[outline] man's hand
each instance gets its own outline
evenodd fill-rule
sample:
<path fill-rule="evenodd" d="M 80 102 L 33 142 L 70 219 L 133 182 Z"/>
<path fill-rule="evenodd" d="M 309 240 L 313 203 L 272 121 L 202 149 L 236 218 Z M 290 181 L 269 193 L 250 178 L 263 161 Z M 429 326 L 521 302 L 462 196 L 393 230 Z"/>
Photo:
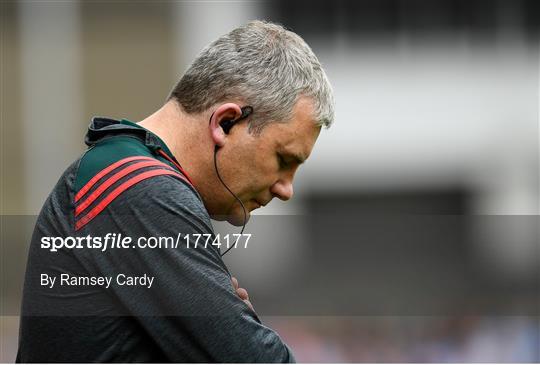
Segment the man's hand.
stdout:
<path fill-rule="evenodd" d="M 245 302 L 252 311 L 254 311 L 254 309 L 250 301 L 249 300 L 249 296 L 247 290 L 243 288 L 240 288 L 239 285 L 238 280 L 234 277 L 232 277 L 232 283 L 237 295 Z"/>

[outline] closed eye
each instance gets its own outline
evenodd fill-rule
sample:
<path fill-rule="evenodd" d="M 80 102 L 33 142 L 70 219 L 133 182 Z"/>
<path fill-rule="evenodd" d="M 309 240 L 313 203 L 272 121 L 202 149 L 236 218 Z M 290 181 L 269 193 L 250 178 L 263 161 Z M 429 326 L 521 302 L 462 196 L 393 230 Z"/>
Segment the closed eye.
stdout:
<path fill-rule="evenodd" d="M 278 154 L 278 158 L 279 168 L 281 169 L 285 169 L 288 165 L 288 164 L 285 160 L 281 154 Z"/>

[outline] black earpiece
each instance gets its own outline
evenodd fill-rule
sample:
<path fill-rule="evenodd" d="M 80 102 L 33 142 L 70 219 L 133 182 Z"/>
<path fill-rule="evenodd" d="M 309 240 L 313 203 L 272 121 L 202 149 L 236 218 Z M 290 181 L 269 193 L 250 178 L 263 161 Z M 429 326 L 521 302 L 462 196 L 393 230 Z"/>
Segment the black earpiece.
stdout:
<path fill-rule="evenodd" d="M 222 128 L 225 134 L 229 134 L 230 131 L 233 126 L 240 121 L 246 118 L 251 114 L 253 113 L 253 108 L 250 106 L 246 106 L 241 108 L 242 113 L 241 116 L 234 120 L 225 120 L 220 123 L 220 125 Z"/>

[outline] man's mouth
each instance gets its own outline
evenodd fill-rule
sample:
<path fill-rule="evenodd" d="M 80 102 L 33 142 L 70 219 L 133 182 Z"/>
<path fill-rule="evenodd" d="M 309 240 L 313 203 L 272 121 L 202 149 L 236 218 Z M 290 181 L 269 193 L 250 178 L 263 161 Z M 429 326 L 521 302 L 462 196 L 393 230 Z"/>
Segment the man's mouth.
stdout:
<path fill-rule="evenodd" d="M 267 204 L 264 204 L 257 200 L 253 200 L 254 204 L 256 205 L 254 209 L 257 209 L 261 207 L 263 207 Z"/>

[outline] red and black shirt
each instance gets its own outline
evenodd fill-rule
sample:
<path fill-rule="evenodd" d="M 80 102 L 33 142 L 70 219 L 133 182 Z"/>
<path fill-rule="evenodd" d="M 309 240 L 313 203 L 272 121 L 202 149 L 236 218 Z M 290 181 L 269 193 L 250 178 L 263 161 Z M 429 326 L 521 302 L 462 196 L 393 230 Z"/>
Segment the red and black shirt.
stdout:
<path fill-rule="evenodd" d="M 160 138 L 133 122 L 94 117 L 85 140 L 89 149 L 66 170 L 47 199 L 38 217 L 29 251 L 22 306 L 18 361 L 25 362 L 294 362 L 294 356 L 276 333 L 262 324 L 258 318 L 235 293 L 228 270 L 221 258 L 219 249 L 212 245 L 187 248 L 185 244 L 172 248 L 109 248 L 105 250 L 85 247 L 73 248 L 63 247 L 53 252 L 42 245 L 44 237 L 76 238 L 112 236 L 130 237 L 133 242 L 142 237 L 182 237 L 189 234 L 214 234 L 211 221 L 201 198 L 185 172 Z M 111 284 L 77 285 L 59 285 L 60 277 L 76 278 L 111 278 Z M 127 278 L 154 277 L 152 285 L 120 285 L 114 281 L 120 274 Z M 57 278 L 55 285 L 43 285 L 43 275 Z"/>

